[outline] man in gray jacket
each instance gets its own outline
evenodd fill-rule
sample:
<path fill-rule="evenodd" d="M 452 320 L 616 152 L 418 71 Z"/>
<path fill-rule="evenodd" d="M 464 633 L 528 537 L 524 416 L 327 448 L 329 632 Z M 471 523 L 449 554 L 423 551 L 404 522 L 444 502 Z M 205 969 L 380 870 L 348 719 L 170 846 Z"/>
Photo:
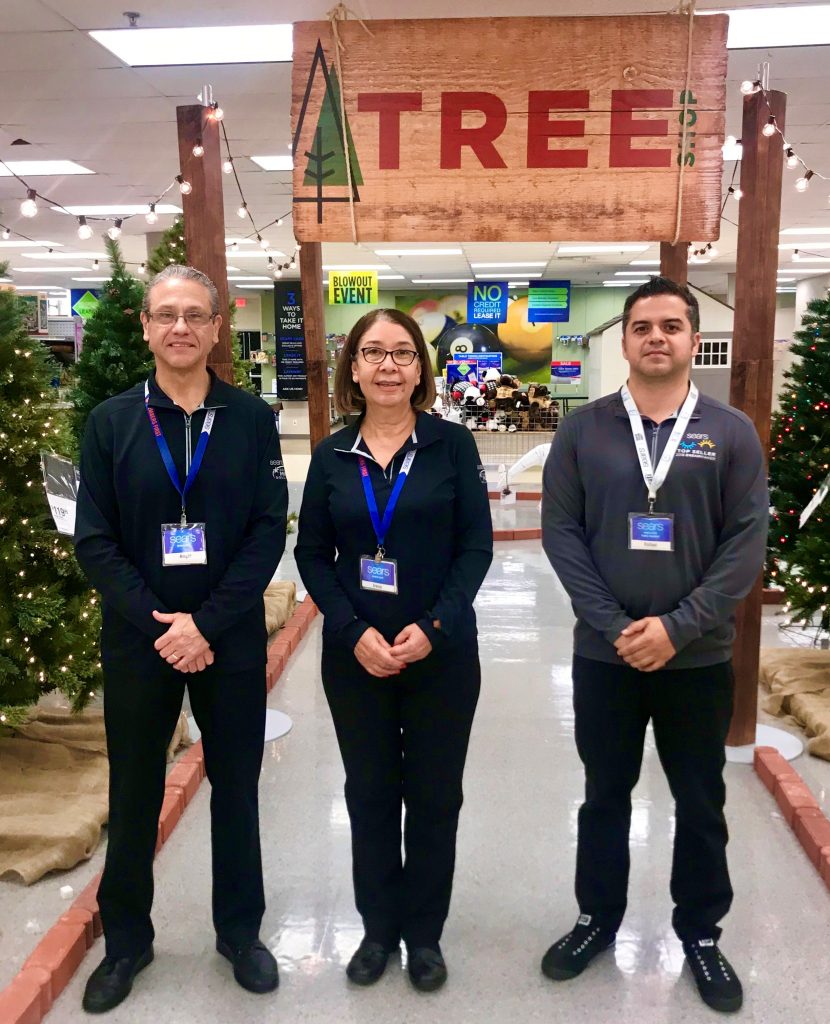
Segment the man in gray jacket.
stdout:
<path fill-rule="evenodd" d="M 554 981 L 577 977 L 598 953 L 612 945 L 626 908 L 632 788 L 639 778 L 647 722 L 652 721 L 657 750 L 675 800 L 676 825 L 671 882 L 674 926 L 704 1002 L 718 1011 L 735 1011 L 743 1003 L 740 980 L 718 948 L 719 922 L 731 906 L 732 892 L 726 861 L 724 746 L 732 711 L 733 680 L 730 662 L 736 606 L 751 588 L 763 564 L 768 518 L 766 467 L 756 431 L 745 414 L 697 392 L 689 373 L 700 342 L 698 303 L 689 290 L 658 276 L 628 296 L 623 313 L 623 354 L 629 364 L 629 382 L 618 392 L 578 408 L 560 424 L 545 466 L 542 517 L 544 550 L 570 597 L 576 617 L 573 669 L 576 744 L 586 775 L 585 800 L 579 812 L 576 891 L 580 914 L 575 928 L 547 950 L 541 968 Z"/>

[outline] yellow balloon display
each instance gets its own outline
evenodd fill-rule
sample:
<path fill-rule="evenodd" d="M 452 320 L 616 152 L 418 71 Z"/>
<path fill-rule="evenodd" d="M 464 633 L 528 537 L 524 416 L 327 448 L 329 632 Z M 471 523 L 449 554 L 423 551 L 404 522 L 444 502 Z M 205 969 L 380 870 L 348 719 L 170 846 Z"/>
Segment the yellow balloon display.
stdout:
<path fill-rule="evenodd" d="M 525 364 L 529 367 L 538 367 L 550 361 L 554 336 L 554 325 L 550 323 L 532 324 L 528 318 L 528 297 L 522 297 L 508 303 L 506 322 L 498 325 L 498 336 L 504 352 L 519 363 Z"/>

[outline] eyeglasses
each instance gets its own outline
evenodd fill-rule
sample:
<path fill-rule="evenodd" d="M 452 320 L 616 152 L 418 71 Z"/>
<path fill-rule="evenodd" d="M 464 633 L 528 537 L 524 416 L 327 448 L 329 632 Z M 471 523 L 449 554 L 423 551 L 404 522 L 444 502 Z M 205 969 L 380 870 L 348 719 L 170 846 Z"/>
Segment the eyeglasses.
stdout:
<path fill-rule="evenodd" d="M 171 326 L 176 323 L 180 318 L 184 319 L 187 325 L 194 328 L 203 327 L 215 318 L 216 314 L 209 314 L 203 311 L 192 311 L 182 314 L 175 313 L 171 311 L 164 310 L 154 313 L 147 312 L 146 316 L 150 319 L 155 320 L 159 325 L 166 326 Z"/>
<path fill-rule="evenodd" d="M 366 362 L 375 365 L 382 364 L 388 356 L 391 356 L 393 363 L 399 366 L 408 366 L 412 364 L 418 356 L 417 351 L 410 349 L 399 349 L 391 351 L 378 347 L 366 347 L 359 350 Z"/>

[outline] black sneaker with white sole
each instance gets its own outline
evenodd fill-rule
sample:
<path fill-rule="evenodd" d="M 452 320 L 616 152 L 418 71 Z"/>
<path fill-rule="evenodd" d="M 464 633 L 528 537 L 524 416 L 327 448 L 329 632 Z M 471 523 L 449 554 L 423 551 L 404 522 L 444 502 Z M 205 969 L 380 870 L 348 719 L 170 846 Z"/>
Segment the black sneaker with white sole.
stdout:
<path fill-rule="evenodd" d="M 596 923 L 592 915 L 581 914 L 573 929 L 550 947 L 542 959 L 542 972 L 551 980 L 569 980 L 580 975 L 596 956 L 614 944 L 616 933 L 607 929 Z"/>
<path fill-rule="evenodd" d="M 742 1007 L 743 995 L 741 983 L 729 961 L 721 953 L 715 940 L 711 938 L 703 938 L 692 941 L 683 941 L 684 951 L 701 997 L 708 1006 L 720 1012 L 735 1012 Z"/>

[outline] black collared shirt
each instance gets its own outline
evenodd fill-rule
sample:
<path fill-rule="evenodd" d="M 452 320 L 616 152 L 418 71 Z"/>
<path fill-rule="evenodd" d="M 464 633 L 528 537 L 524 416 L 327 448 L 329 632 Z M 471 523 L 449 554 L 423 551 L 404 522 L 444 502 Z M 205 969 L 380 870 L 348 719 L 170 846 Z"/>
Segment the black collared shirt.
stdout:
<path fill-rule="evenodd" d="M 474 439 L 466 428 L 420 412 L 413 431 L 384 472 L 361 440 L 359 422 L 323 440 L 313 452 L 303 498 L 295 557 L 306 588 L 325 616 L 324 639 L 352 647 L 369 625 L 375 628 L 391 643 L 402 628 L 415 621 L 434 642 L 475 642 L 476 632 L 473 602 L 492 560 L 492 528 L 486 481 Z M 414 449 L 417 453 L 402 490 L 384 545 L 387 557 L 398 561 L 398 595 L 362 590 L 359 579 L 359 557 L 376 553 L 377 543 L 360 477 L 359 455 L 365 455 L 381 518 L 406 452 Z M 433 628 L 433 620 L 441 621 L 440 633 Z"/>

